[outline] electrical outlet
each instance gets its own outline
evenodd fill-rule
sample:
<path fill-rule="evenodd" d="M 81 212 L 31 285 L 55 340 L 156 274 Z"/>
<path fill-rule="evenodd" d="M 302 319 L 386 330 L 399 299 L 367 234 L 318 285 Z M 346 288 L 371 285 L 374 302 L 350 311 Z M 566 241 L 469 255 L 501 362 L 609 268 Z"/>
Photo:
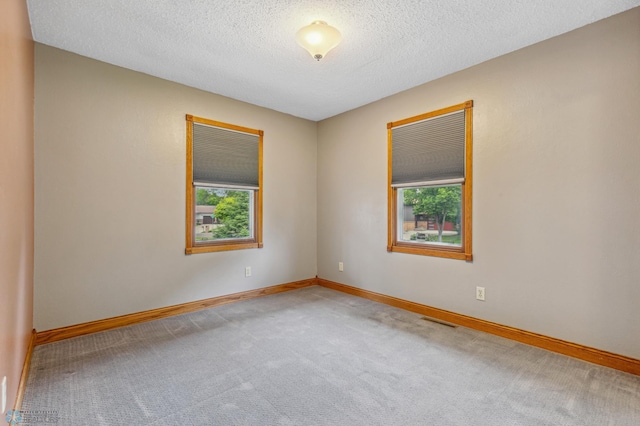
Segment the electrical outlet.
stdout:
<path fill-rule="evenodd" d="M 7 393 L 7 378 L 5 375 L 2 380 L 1 389 L 1 394 L 2 392 L 1 399 L 1 404 L 2 412 L 3 416 L 6 411 Z"/>
<path fill-rule="evenodd" d="M 342 272 L 344 271 L 344 267 L 343 262 L 339 262 L 338 265 L 338 269 L 341 273 Z"/>
<path fill-rule="evenodd" d="M 478 287 L 480 286 L 476 287 L 476 299 L 481 301 L 485 301 L 485 288 L 483 287 Z"/>
<path fill-rule="evenodd" d="M 245 270 L 245 277 L 251 277 L 252 275 L 251 267 L 246 267 Z"/>

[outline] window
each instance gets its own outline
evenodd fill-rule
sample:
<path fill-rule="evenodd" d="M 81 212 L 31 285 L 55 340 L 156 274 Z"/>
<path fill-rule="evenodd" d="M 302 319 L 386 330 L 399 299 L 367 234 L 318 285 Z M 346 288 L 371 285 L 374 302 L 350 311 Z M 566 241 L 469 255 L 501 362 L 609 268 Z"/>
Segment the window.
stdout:
<path fill-rule="evenodd" d="M 473 100 L 461 104 L 395 122 L 388 123 L 388 251 L 434 256 L 465 260 L 472 260 L 471 244 L 472 172 L 472 114 Z"/>
<path fill-rule="evenodd" d="M 263 131 L 251 129 L 187 115 L 187 171 L 186 194 L 186 254 L 262 247 L 262 151 Z"/>

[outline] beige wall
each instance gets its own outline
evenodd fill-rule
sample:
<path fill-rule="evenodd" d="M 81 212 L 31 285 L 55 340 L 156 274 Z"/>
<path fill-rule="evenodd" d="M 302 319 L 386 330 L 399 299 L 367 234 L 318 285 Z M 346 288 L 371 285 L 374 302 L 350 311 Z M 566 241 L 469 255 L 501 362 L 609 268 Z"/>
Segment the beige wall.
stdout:
<path fill-rule="evenodd" d="M 226 98 L 83 57 L 36 43 L 35 198 L 36 202 L 35 325 L 38 331 L 314 277 L 316 273 L 316 123 Z M 264 130 L 264 248 L 185 256 L 185 113 Z M 252 266 L 253 277 L 245 278 L 243 269 Z"/>
<path fill-rule="evenodd" d="M 16 0 L 3 1 L 0 17 L 0 381 L 6 375 L 8 388 L 7 409 L 13 407 L 22 368 L 32 328 L 33 289 L 33 111 L 34 80 L 33 45 L 25 1 Z M 4 420 L 4 412 L 0 417 Z"/>
<path fill-rule="evenodd" d="M 640 358 L 640 172 L 640 7 L 630 11 L 490 61 L 324 121 L 318 124 L 318 268 L 320 277 L 629 356 Z M 462 102 L 474 99 L 474 262 L 469 262 L 386 252 L 386 123 Z M 475 301 L 475 286 L 486 287 L 486 302 Z M 344 272 L 338 272 L 337 262 L 344 261 Z"/>
<path fill-rule="evenodd" d="M 42 45 L 36 45 L 36 198 L 35 327 L 42 330 L 311 277 L 317 274 L 328 279 L 638 358 L 640 354 L 640 285 L 640 225 L 640 175 L 637 171 L 640 147 L 640 9 L 636 9 L 323 121 L 314 123 L 95 61 Z M 386 252 L 386 123 L 468 100 L 474 99 L 474 259 L 473 263 Z M 184 117 L 187 113 L 265 130 L 265 249 L 184 256 Z M 486 287 L 487 302 L 474 300 L 477 285 Z M 254 277 L 243 278 L 244 266 L 253 266 Z M 345 263 L 345 272 L 336 271 L 339 260 Z"/>

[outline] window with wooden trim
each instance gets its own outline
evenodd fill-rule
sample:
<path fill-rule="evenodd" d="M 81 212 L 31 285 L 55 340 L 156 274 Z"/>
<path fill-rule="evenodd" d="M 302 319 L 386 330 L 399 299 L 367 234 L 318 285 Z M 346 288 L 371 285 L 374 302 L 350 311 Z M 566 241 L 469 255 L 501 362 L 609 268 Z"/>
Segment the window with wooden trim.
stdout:
<path fill-rule="evenodd" d="M 263 131 L 187 115 L 186 220 L 186 254 L 254 248 L 262 248 L 262 157 Z"/>
<path fill-rule="evenodd" d="M 388 251 L 467 260 L 472 260 L 472 116 L 473 100 L 388 124 Z"/>

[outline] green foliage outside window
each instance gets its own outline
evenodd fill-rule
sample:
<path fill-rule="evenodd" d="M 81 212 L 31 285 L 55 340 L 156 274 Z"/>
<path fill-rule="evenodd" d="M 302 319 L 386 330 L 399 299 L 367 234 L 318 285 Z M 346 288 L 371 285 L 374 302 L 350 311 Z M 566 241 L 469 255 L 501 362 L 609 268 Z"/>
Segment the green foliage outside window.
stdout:
<path fill-rule="evenodd" d="M 212 231 L 213 239 L 245 238 L 250 237 L 250 191 L 239 191 L 214 188 L 197 188 L 196 193 L 196 201 L 197 205 L 203 205 L 216 206 L 214 216 L 218 221 Z"/>
<path fill-rule="evenodd" d="M 212 189 L 204 188 L 197 188 L 196 195 L 196 205 L 202 205 L 215 206 L 221 201 L 221 197 L 216 194 L 216 190 Z"/>
<path fill-rule="evenodd" d="M 462 194 L 460 185 L 452 185 L 454 186 L 413 188 L 403 190 L 404 198 L 404 205 L 409 206 L 413 206 L 413 215 L 424 215 L 435 219 L 438 230 L 438 241 L 443 243 L 443 231 L 446 222 L 453 222 L 459 230 L 460 225 L 461 205 Z"/>
<path fill-rule="evenodd" d="M 244 238 L 250 236 L 249 225 L 249 192 L 245 191 L 227 191 L 223 199 L 217 204 L 215 214 L 221 224 L 212 231 L 215 238 Z"/>

